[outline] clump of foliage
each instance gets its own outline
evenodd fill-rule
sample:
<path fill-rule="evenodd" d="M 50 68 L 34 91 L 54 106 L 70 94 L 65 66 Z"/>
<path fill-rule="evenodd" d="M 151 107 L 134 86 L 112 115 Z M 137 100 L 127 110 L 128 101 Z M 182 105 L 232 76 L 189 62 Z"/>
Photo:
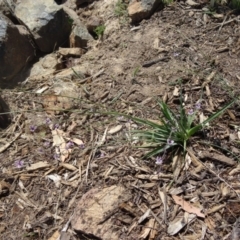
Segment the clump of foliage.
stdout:
<path fill-rule="evenodd" d="M 230 2 L 230 6 L 234 9 L 238 10 L 239 12 L 240 8 L 240 0 L 231 0 Z"/>
<path fill-rule="evenodd" d="M 228 5 L 234 10 L 235 10 L 239 11 L 240 9 L 240 0 L 210 0 L 210 9 L 213 10 L 219 5 Z"/>
<path fill-rule="evenodd" d="M 128 5 L 122 0 L 118 0 L 115 6 L 114 12 L 115 16 L 117 16 L 119 19 L 121 24 L 126 24 L 124 23 L 128 22 L 128 13 L 127 9 Z"/>
<path fill-rule="evenodd" d="M 169 5 L 175 1 L 173 0 L 163 0 L 163 4 L 165 5 Z"/>
<path fill-rule="evenodd" d="M 106 28 L 105 25 L 101 25 L 97 26 L 94 30 L 95 35 L 96 34 L 98 38 L 102 37 Z"/>
<path fill-rule="evenodd" d="M 166 151 L 173 153 L 181 149 L 185 155 L 188 142 L 190 138 L 205 127 L 205 126 L 218 117 L 236 101 L 234 98 L 233 100 L 216 113 L 212 115 L 203 122 L 196 124 L 194 121 L 201 106 L 200 102 L 197 102 L 193 108 L 188 110 L 185 109 L 181 102 L 180 108 L 178 114 L 171 110 L 167 104 L 163 102 L 159 102 L 159 104 L 162 115 L 163 116 L 159 117 L 160 123 L 158 123 L 144 119 L 135 117 L 129 117 L 136 122 L 144 125 L 149 128 L 145 130 L 140 130 L 134 131 L 135 137 L 140 140 L 141 140 L 147 144 L 140 147 L 151 149 L 145 157 L 147 158 L 157 156 L 157 161 L 156 163 L 160 164 L 163 160 L 166 155 Z"/>

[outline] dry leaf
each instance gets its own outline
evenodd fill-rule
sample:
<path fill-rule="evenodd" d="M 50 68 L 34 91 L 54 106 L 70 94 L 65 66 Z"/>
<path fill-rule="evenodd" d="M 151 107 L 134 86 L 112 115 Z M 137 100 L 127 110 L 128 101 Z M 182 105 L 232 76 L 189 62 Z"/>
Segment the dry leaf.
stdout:
<path fill-rule="evenodd" d="M 54 182 L 56 186 L 56 187 L 60 187 L 61 181 L 61 176 L 60 176 L 57 174 L 52 174 L 50 175 L 45 176 L 48 177 L 46 178 L 53 180 L 51 181 L 55 181 Z"/>
<path fill-rule="evenodd" d="M 143 239 L 147 238 L 147 237 L 149 234 L 152 228 L 154 227 L 155 219 L 151 218 L 147 223 L 145 227 L 143 229 L 140 236 L 139 235 L 139 239 L 143 238 Z"/>
<path fill-rule="evenodd" d="M 184 162 L 182 156 L 177 154 L 177 156 L 176 154 L 173 158 L 172 164 L 174 179 L 176 182 L 178 179 L 179 174 L 181 173 L 184 165 Z"/>
<path fill-rule="evenodd" d="M 64 142 L 65 142 L 64 137 L 63 139 L 64 132 L 62 130 L 56 129 L 54 130 L 52 130 L 53 142 L 53 146 L 58 146 Z"/>
<path fill-rule="evenodd" d="M 79 146 L 84 145 L 83 141 L 79 139 L 75 138 L 74 137 L 71 141 Z"/>
<path fill-rule="evenodd" d="M 108 134 L 114 134 L 118 132 L 122 129 L 123 126 L 122 125 L 118 125 L 112 128 L 108 131 Z"/>
<path fill-rule="evenodd" d="M 11 185 L 3 180 L 0 182 L 0 196 L 3 195 L 4 195 L 9 192 L 9 191 L 11 187 Z"/>
<path fill-rule="evenodd" d="M 74 121 L 73 120 L 70 126 L 69 125 L 67 129 L 67 133 L 68 133 L 72 132 L 77 125 L 78 124 Z"/>
<path fill-rule="evenodd" d="M 187 0 L 186 3 L 191 6 L 200 6 L 200 4 L 196 2 L 195 2 L 192 0 Z"/>
<path fill-rule="evenodd" d="M 199 117 L 200 119 L 200 121 L 198 122 L 202 123 L 208 118 L 205 116 L 204 115 L 202 112 Z M 209 123 L 207 123 L 206 126 L 209 126 Z"/>
<path fill-rule="evenodd" d="M 173 92 L 173 96 L 177 97 L 178 95 L 179 97 L 179 88 L 175 87 Z"/>
<path fill-rule="evenodd" d="M 58 240 L 58 239 L 60 236 L 60 234 L 58 230 L 54 232 L 54 234 L 47 240 Z"/>
<path fill-rule="evenodd" d="M 176 204 L 179 204 L 183 209 L 185 211 L 189 213 L 191 213 L 195 214 L 200 217 L 204 218 L 205 216 L 201 211 L 199 208 L 195 207 L 180 197 L 176 195 L 172 195 L 173 198 Z"/>
<path fill-rule="evenodd" d="M 190 214 L 186 212 L 185 211 L 184 216 L 182 216 L 178 215 L 172 222 L 170 222 L 168 227 L 167 232 L 169 235 L 174 235 L 178 233 L 181 229 L 189 223 L 195 218 L 196 218 L 196 215 L 194 214 Z"/>
<path fill-rule="evenodd" d="M 185 157 L 185 159 L 184 170 L 188 170 L 192 161 L 191 158 L 188 153 L 187 153 Z"/>
<path fill-rule="evenodd" d="M 52 166 L 47 162 L 40 161 L 40 162 L 35 163 L 25 169 L 28 171 L 31 171 L 44 168 L 46 168 Z"/>
<path fill-rule="evenodd" d="M 139 218 L 138 223 L 139 224 L 141 224 L 144 220 L 150 216 L 151 210 L 152 209 L 149 209 Z"/>
<path fill-rule="evenodd" d="M 227 111 L 230 117 L 233 121 L 236 121 L 236 117 L 235 116 L 231 110 L 227 109 Z"/>
<path fill-rule="evenodd" d="M 216 206 L 215 206 L 210 209 L 208 209 L 207 214 L 207 215 L 217 212 L 221 209 L 226 207 L 226 205 L 225 204 L 221 204 Z"/>
<path fill-rule="evenodd" d="M 71 171 L 73 171 L 77 170 L 77 168 L 71 164 L 65 163 L 61 162 L 63 163 L 60 163 L 60 167 L 61 166 Z"/>
<path fill-rule="evenodd" d="M 49 87 L 50 86 L 45 86 L 35 91 L 37 94 L 40 94 L 47 90 Z"/>

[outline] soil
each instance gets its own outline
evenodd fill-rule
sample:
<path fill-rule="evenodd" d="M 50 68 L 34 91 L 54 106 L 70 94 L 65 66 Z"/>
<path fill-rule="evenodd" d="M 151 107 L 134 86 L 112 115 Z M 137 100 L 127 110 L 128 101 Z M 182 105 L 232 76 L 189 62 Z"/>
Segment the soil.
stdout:
<path fill-rule="evenodd" d="M 139 128 L 138 124 L 123 118 L 106 113 L 112 112 L 125 113 L 147 119 L 156 120 L 161 115 L 157 101 L 163 99 L 175 112 L 179 107 L 179 98 L 183 98 L 186 109 L 190 109 L 201 99 L 201 113 L 205 116 L 210 116 L 240 93 L 240 83 L 240 35 L 239 16 L 227 8 L 219 8 L 217 13 L 223 16 L 217 18 L 202 9 L 207 3 L 201 3 L 201 8 L 193 8 L 182 2 L 175 2 L 134 26 L 111 13 L 108 21 L 114 26 L 104 33 L 103 37 L 91 43 L 87 52 L 79 60 L 88 70 L 88 79 L 73 81 L 79 88 L 80 99 L 74 99 L 74 106 L 69 110 L 52 115 L 44 108 L 43 101 L 44 97 L 35 91 L 45 86 L 51 86 L 52 81 L 32 81 L 20 85 L 14 89 L 5 89 L 1 96 L 9 103 L 13 118 L 11 125 L 1 131 L 0 150 L 1 168 L 0 197 L 0 227 L 1 239 L 57 239 L 54 234 L 61 231 L 72 215 L 80 199 L 91 189 L 101 189 L 121 184 L 130 192 L 131 196 L 111 217 L 114 221 L 112 228 L 117 229 L 120 239 L 236 239 L 237 220 L 240 216 L 239 151 L 239 133 L 240 107 L 238 101 L 203 131 L 196 135 L 189 143 L 189 164 L 173 161 L 165 161 L 162 166 L 155 165 L 155 159 L 143 159 L 147 150 L 136 148 L 135 142 L 130 139 L 130 131 Z M 176 203 L 172 195 L 180 195 L 183 200 L 202 210 L 204 217 L 196 217 L 173 235 L 170 234 L 169 226 L 174 226 L 173 221 L 192 212 Z M 64 159 L 64 165 L 55 152 L 53 136 L 53 128 L 57 128 L 64 137 L 70 139 L 76 138 L 84 144 L 71 144 L 70 156 Z M 70 225 L 64 239 L 95 239 L 84 233 L 76 233 Z M 150 208 L 155 217 L 147 217 L 142 223 L 137 220 Z M 108 130 L 121 125 L 121 129 L 114 134 L 105 134 Z M 169 177 L 153 178 L 159 173 Z M 55 180 L 58 176 L 62 177 L 60 183 Z M 78 13 L 89 10 L 87 6 Z M 91 14 L 98 10 L 93 8 Z"/>

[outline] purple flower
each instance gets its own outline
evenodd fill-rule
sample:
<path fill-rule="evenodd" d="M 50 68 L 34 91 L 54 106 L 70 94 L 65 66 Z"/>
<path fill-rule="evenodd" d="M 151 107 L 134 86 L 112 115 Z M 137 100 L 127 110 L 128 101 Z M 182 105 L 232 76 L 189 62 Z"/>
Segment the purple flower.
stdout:
<path fill-rule="evenodd" d="M 22 160 L 16 160 L 14 164 L 16 168 L 20 168 L 18 169 L 23 168 L 24 164 L 24 161 Z"/>
<path fill-rule="evenodd" d="M 74 145 L 75 144 L 71 141 L 69 141 L 66 145 L 66 150 L 67 150 L 73 147 Z"/>
<path fill-rule="evenodd" d="M 163 157 L 159 156 L 156 158 L 156 160 L 155 164 L 160 165 L 164 164 L 163 163 Z"/>
<path fill-rule="evenodd" d="M 167 140 L 167 144 L 169 145 L 173 145 L 174 144 L 174 140 L 168 139 Z"/>
<path fill-rule="evenodd" d="M 105 157 L 105 153 L 103 152 L 102 151 L 99 157 L 100 158 L 101 158 Z"/>
<path fill-rule="evenodd" d="M 49 118 L 46 119 L 46 124 L 48 124 L 48 125 L 52 123 L 51 119 Z"/>
<path fill-rule="evenodd" d="M 59 129 L 60 125 L 58 124 L 54 124 L 53 130 L 54 129 Z"/>
<path fill-rule="evenodd" d="M 195 105 L 195 109 L 197 109 L 197 110 L 201 109 L 201 103 L 199 102 L 198 101 Z"/>
<path fill-rule="evenodd" d="M 43 146 L 47 148 L 50 147 L 50 141 L 45 141 L 43 145 Z"/>
<path fill-rule="evenodd" d="M 38 148 L 38 153 L 40 154 L 44 154 L 44 152 L 42 148 L 40 148 L 42 147 Z"/>
<path fill-rule="evenodd" d="M 79 147 L 79 148 L 84 149 L 85 147 L 85 145 L 84 144 L 80 144 Z"/>
<path fill-rule="evenodd" d="M 188 111 L 188 115 L 193 115 L 194 113 L 193 109 L 191 109 Z"/>
<path fill-rule="evenodd" d="M 60 154 L 55 153 L 53 156 L 55 160 L 59 160 L 60 158 Z"/>
<path fill-rule="evenodd" d="M 32 133 L 36 131 L 37 127 L 38 126 L 33 125 L 32 124 L 29 128 Z"/>

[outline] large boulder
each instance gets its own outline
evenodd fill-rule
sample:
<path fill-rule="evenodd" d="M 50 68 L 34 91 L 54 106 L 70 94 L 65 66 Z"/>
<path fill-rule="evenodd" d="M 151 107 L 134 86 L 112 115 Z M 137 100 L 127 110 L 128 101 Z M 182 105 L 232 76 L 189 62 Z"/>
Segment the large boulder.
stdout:
<path fill-rule="evenodd" d="M 40 0 L 36 1 L 28 0 L 23 0 L 15 7 L 15 13 L 18 18 L 27 26 L 30 32 L 31 32 L 38 47 L 42 52 L 51 52 L 60 46 L 61 46 L 67 42 L 71 31 L 73 20 L 69 16 L 64 10 L 61 5 L 57 5 L 54 0 Z"/>
<path fill-rule="evenodd" d="M 6 83 L 19 73 L 22 68 L 27 65 L 27 64 L 34 56 L 34 48 L 30 42 L 30 38 L 28 32 L 24 26 L 15 25 L 6 17 L 0 13 L 0 81 L 1 85 Z"/>

